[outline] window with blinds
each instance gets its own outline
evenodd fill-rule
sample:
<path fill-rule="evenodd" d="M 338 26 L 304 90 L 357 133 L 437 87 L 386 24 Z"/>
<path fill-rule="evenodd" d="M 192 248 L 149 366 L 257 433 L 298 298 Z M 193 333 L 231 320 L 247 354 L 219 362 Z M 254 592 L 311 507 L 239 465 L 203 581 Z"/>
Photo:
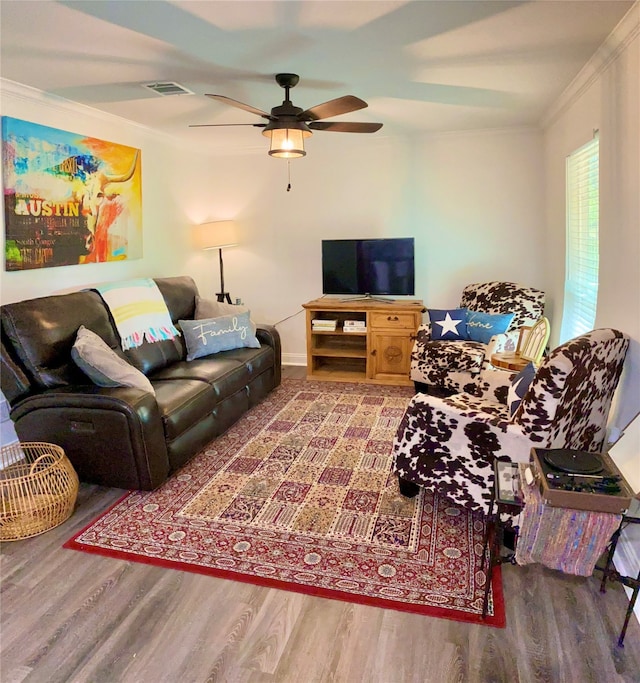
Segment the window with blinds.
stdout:
<path fill-rule="evenodd" d="M 598 287 L 599 255 L 599 139 L 597 133 L 592 140 L 568 156 L 566 162 L 566 268 L 564 305 L 560 337 L 560 343 L 589 331 L 593 329 L 595 323 Z"/>

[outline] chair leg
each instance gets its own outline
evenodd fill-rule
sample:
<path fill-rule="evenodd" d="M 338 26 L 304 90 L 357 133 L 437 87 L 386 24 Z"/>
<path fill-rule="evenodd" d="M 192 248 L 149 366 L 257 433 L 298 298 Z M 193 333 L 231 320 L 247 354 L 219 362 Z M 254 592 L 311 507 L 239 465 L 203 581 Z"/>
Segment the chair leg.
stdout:
<path fill-rule="evenodd" d="M 420 490 L 420 486 L 414 483 L 403 479 L 398 477 L 399 486 L 401 494 L 405 497 L 412 498 L 418 495 Z"/>

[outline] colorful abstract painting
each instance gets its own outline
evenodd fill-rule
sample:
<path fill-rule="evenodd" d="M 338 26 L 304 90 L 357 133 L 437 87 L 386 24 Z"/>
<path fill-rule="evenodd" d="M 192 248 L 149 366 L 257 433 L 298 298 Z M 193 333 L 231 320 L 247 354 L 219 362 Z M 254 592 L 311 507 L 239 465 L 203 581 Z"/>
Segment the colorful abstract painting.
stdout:
<path fill-rule="evenodd" d="M 2 144 L 5 232 L 5 267 L 8 272 L 57 266 L 127 260 L 142 257 L 141 153 L 139 149 L 76 134 L 9 117 L 2 117 Z"/>

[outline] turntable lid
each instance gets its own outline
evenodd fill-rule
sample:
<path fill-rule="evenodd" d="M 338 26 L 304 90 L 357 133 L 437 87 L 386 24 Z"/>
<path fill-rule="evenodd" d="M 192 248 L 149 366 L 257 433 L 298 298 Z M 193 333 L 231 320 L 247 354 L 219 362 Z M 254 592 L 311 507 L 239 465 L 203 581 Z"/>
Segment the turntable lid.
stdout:
<path fill-rule="evenodd" d="M 584 451 L 565 449 L 550 449 L 545 452 L 543 456 L 545 462 L 555 469 L 564 472 L 578 474 L 594 474 L 603 471 L 603 464 L 599 454 Z"/>

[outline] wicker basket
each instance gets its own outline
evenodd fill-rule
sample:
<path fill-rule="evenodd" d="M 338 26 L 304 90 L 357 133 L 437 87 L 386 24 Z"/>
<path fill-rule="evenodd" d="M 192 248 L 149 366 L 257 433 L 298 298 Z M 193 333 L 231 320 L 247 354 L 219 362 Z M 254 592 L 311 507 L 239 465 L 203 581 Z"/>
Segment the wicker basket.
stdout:
<path fill-rule="evenodd" d="M 79 487 L 78 476 L 63 450 L 59 446 L 47 443 L 32 442 L 30 443 L 16 443 L 2 448 L 0 458 L 0 541 L 8 541 L 24 539 L 40 534 L 64 522 L 73 512 Z"/>

